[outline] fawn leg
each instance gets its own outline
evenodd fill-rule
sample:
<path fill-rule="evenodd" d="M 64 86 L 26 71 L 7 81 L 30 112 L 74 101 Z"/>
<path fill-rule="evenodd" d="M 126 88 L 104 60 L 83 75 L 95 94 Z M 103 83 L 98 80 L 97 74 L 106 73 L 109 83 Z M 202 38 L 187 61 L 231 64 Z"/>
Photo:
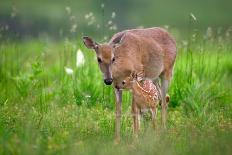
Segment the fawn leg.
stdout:
<path fill-rule="evenodd" d="M 116 118 L 115 133 L 115 139 L 116 143 L 119 143 L 120 141 L 120 129 L 121 123 L 120 125 L 121 121 L 120 123 L 121 119 L 121 112 L 122 96 L 122 90 L 117 89 L 115 88 L 116 104 Z"/>
<path fill-rule="evenodd" d="M 156 121 L 157 109 L 158 108 L 154 107 L 152 108 L 151 108 L 152 122 L 153 127 L 155 130 L 156 125 Z"/>

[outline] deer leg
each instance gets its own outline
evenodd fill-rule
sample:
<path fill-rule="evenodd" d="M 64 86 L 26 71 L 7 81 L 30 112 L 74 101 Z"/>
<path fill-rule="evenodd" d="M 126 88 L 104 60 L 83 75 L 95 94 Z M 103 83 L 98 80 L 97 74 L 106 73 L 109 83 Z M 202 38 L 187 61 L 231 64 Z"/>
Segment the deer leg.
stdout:
<path fill-rule="evenodd" d="M 163 128 L 166 129 L 166 125 L 167 113 L 167 108 L 166 97 L 167 91 L 169 84 L 169 80 L 167 80 L 163 75 L 161 78 L 161 98 L 162 96 L 161 101 L 162 99 L 161 107 L 162 111 L 161 109 L 161 119 Z"/>
<path fill-rule="evenodd" d="M 132 111 L 133 123 L 134 133 L 135 137 L 138 137 L 138 135 L 140 127 L 140 113 L 139 109 L 136 104 L 135 101 L 134 97 L 133 96 L 132 103 Z"/>
<path fill-rule="evenodd" d="M 121 119 L 121 113 L 122 97 L 122 90 L 117 89 L 115 88 L 116 104 L 116 118 L 115 133 L 115 142 L 118 143 L 120 142 L 120 131 L 121 121 L 120 123 Z"/>

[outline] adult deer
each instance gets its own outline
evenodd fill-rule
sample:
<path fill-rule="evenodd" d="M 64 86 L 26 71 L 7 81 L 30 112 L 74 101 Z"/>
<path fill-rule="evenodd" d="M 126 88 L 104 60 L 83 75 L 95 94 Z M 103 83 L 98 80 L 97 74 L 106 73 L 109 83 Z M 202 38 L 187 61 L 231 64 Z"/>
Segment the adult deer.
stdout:
<path fill-rule="evenodd" d="M 154 28 L 126 30 L 115 34 L 108 43 L 103 44 L 99 44 L 89 37 L 83 37 L 83 41 L 87 48 L 94 49 L 96 53 L 97 58 L 100 69 L 104 76 L 104 80 L 105 84 L 110 85 L 114 82 L 116 101 L 116 141 L 120 141 L 120 128 L 121 108 L 122 96 L 123 80 L 131 74 L 131 72 L 140 72 L 144 70 L 143 77 L 150 79 L 154 81 L 159 77 L 161 78 L 161 94 L 162 98 L 161 111 L 162 124 L 165 129 L 166 127 L 166 120 L 167 106 L 165 98 L 166 98 L 167 90 L 172 76 L 172 72 L 176 56 L 176 44 L 168 32 L 161 28 Z"/>

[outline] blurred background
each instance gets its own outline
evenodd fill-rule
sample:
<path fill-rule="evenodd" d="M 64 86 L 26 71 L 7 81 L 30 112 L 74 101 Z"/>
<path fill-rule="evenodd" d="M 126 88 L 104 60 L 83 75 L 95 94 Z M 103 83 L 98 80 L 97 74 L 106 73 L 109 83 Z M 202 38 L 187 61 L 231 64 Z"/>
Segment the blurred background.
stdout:
<path fill-rule="evenodd" d="M 115 32 L 126 29 L 141 27 L 146 27 L 161 26 L 167 28 L 177 29 L 179 34 L 183 36 L 188 32 L 190 15 L 194 16 L 198 30 L 205 31 L 209 27 L 222 31 L 228 29 L 232 24 L 232 20 L 231 16 L 232 12 L 231 8 L 232 4 L 231 0 L 167 0 L 124 0 L 67 0 L 38 0 L 1 0 L 0 5 L 0 34 L 1 39 L 12 38 L 17 40 L 35 38 L 48 38 L 58 40 L 68 37 L 75 38 L 84 35 L 92 35 L 105 40 Z"/>

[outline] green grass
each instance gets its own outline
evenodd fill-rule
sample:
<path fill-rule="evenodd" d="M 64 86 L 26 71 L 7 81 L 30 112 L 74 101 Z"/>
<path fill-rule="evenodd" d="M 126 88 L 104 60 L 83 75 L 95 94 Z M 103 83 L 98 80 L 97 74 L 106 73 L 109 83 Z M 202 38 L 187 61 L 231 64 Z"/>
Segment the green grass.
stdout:
<path fill-rule="evenodd" d="M 108 87 L 103 84 L 102 77 L 97 65 L 94 52 L 86 50 L 80 41 L 50 42 L 43 41 L 9 42 L 1 43 L 0 50 L 0 145 L 0 154 L 230 154 L 232 142 L 232 80 L 232 49 L 231 40 L 216 41 L 218 38 L 204 40 L 200 35 L 197 41 L 189 41 L 188 45 L 182 44 L 182 40 L 178 41 L 178 54 L 175 66 L 174 75 L 169 92 L 171 99 L 169 107 L 168 127 L 167 131 L 162 131 L 160 125 L 160 109 L 158 115 L 158 128 L 154 131 L 150 126 L 150 121 L 143 120 L 141 133 L 137 142 L 133 139 L 132 126 L 130 96 L 129 92 L 123 93 L 123 111 L 121 132 L 122 138 L 121 144 L 117 145 L 113 144 L 115 120 L 115 111 L 113 87 Z M 79 48 L 83 51 L 86 63 L 81 67 L 75 67 L 76 52 Z M 68 67 L 74 70 L 74 75 L 68 75 L 63 67 Z"/>

